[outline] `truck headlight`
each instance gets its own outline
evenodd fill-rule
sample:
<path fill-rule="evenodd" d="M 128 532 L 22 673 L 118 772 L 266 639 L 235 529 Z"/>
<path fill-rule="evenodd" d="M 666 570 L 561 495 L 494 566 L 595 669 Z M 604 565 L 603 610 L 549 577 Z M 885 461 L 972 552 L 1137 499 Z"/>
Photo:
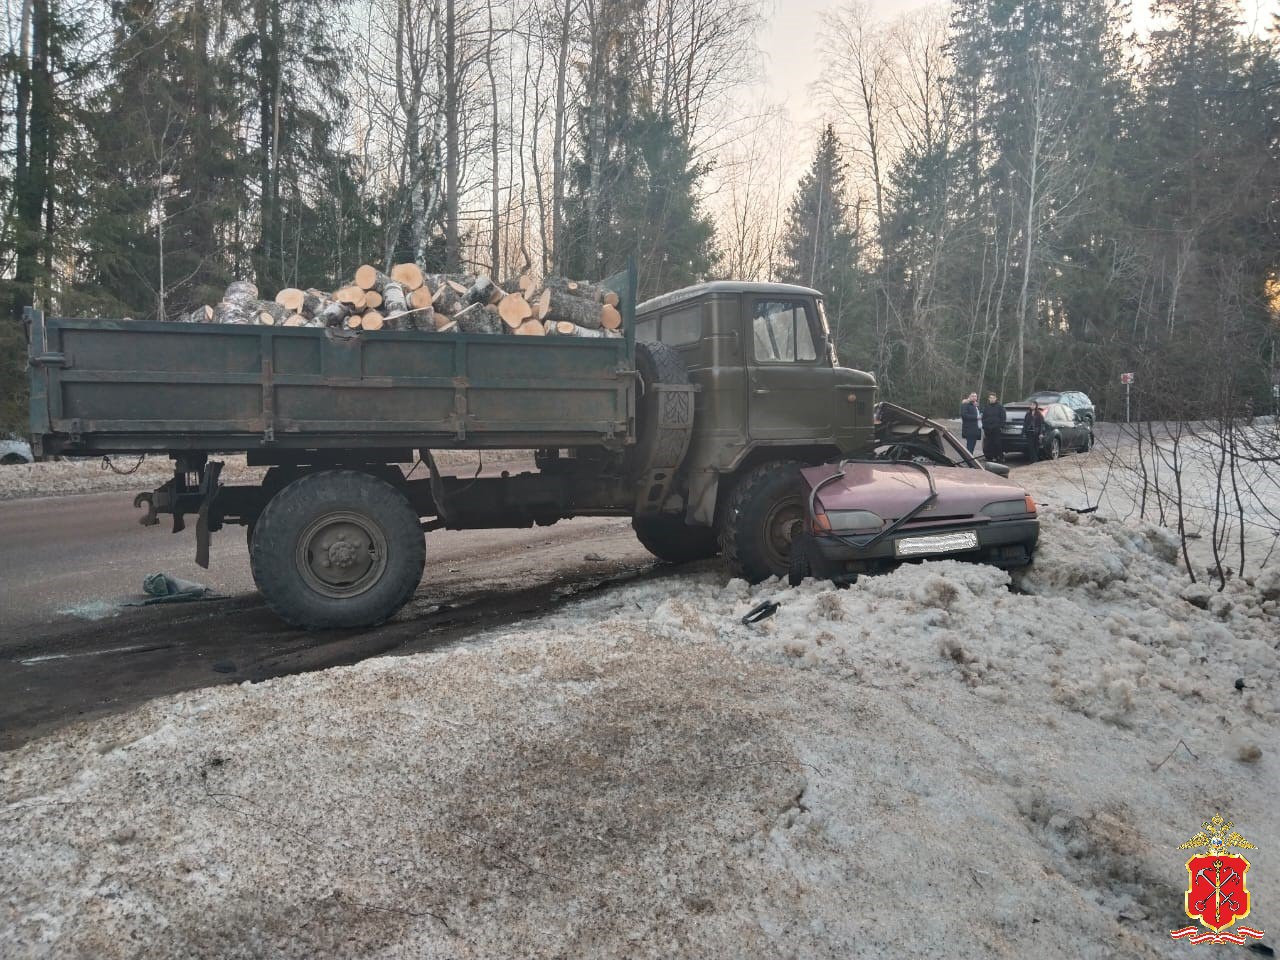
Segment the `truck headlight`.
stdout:
<path fill-rule="evenodd" d="M 827 512 L 831 530 L 839 532 L 866 533 L 876 533 L 882 528 L 884 522 L 882 518 L 871 511 L 861 510 L 834 510 Z"/>

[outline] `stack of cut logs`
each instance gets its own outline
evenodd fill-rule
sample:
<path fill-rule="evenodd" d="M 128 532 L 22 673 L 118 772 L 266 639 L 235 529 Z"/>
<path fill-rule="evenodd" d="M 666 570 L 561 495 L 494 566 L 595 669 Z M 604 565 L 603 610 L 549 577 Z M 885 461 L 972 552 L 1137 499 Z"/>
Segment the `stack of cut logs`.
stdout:
<path fill-rule="evenodd" d="M 204 306 L 180 317 L 180 321 L 293 326 L 328 326 L 360 331 L 393 329 L 451 333 L 619 337 L 622 320 L 617 292 L 598 285 L 551 276 L 540 284 L 527 275 L 501 286 L 486 275 L 424 274 L 414 263 L 395 265 L 388 275 L 367 264 L 356 269 L 352 283 L 330 293 L 314 289 L 284 288 L 271 301 L 259 299 L 257 286 L 241 279 L 231 283 L 217 306 Z"/>

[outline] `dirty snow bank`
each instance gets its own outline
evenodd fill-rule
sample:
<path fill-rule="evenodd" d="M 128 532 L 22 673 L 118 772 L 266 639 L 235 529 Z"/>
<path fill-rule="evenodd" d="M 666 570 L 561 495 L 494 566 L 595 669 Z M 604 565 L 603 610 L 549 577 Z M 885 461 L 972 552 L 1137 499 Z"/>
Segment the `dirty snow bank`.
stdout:
<path fill-rule="evenodd" d="M 40 741 L 6 757 L 0 835 L 0 936 L 8 956 L 733 957 L 1160 957 L 1186 953 L 1167 933 L 1182 924 L 1183 841 L 1219 810 L 1259 847 L 1250 877 L 1257 923 L 1274 946 L 1280 893 L 1277 635 L 1280 599 L 1242 583 L 1211 600 L 1184 592 L 1167 532 L 1151 526 L 1047 514 L 1037 564 L 1016 582 L 997 569 L 947 561 L 908 566 L 841 591 L 813 582 L 793 591 L 775 582 L 752 588 L 713 569 L 652 580 L 585 599 L 527 629 L 440 654 L 381 659 L 321 673 L 183 695 Z M 782 601 L 777 616 L 749 628 L 737 618 L 764 597 Z"/>
<path fill-rule="evenodd" d="M 121 455 L 110 458 L 117 470 L 105 466 L 102 458 L 52 461 L 0 466 L 0 500 L 119 491 L 139 491 L 153 489 L 173 477 L 173 462 L 164 455 L 147 455 L 139 465 L 137 456 Z M 244 454 L 214 455 L 225 463 L 221 477 L 222 483 L 257 483 L 267 469 L 263 467 L 248 467 Z M 467 475 L 480 463 L 479 454 L 469 451 L 438 451 L 434 454 L 440 466 Z M 532 463 L 530 452 L 521 450 L 483 451 L 483 463 Z M 418 476 L 424 475 L 425 467 L 418 467 Z"/>
<path fill-rule="evenodd" d="M 111 461 L 117 470 L 105 466 L 102 458 L 51 461 L 0 466 L 0 500 L 119 491 L 140 491 L 153 489 L 173 477 L 173 463 L 165 456 L 148 456 L 140 462 L 136 456 L 112 456 Z M 261 477 L 266 468 L 251 468 L 246 466 L 243 454 L 224 457 L 225 465 L 222 478 L 225 483 L 250 482 Z"/>
<path fill-rule="evenodd" d="M 1105 425 L 1092 452 L 1017 468 L 1014 477 L 1028 484 L 1039 500 L 1080 508 L 1093 507 L 1111 518 L 1150 520 L 1176 530 L 1180 517 L 1188 536 L 1188 553 L 1198 579 L 1213 578 L 1215 513 L 1220 557 L 1230 576 L 1244 570 L 1246 576 L 1256 575 L 1263 566 L 1280 567 L 1280 435 L 1273 420 L 1260 418 L 1253 426 L 1240 425 L 1229 442 L 1216 434 L 1212 424 L 1149 423 L 1129 425 Z M 1243 564 L 1239 555 L 1242 539 L 1245 554 Z"/>

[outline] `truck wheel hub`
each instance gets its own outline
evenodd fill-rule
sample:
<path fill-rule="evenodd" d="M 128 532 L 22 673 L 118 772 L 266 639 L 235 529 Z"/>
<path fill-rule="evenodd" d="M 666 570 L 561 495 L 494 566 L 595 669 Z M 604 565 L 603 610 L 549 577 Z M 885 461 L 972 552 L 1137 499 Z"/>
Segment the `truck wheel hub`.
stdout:
<path fill-rule="evenodd" d="M 329 545 L 328 550 L 329 564 L 335 567 L 346 568 L 351 567 L 359 561 L 357 547 L 340 536 L 339 540 Z"/>
<path fill-rule="evenodd" d="M 777 503 L 769 513 L 766 519 L 766 548 L 774 565 L 786 565 L 789 561 L 792 542 L 803 530 L 803 507 L 798 497 L 789 497 Z"/>
<path fill-rule="evenodd" d="M 317 518 L 303 532 L 298 541 L 296 563 L 299 573 L 311 588 L 328 597 L 344 598 L 363 593 L 378 581 L 386 567 L 386 542 L 379 528 L 367 518 L 349 512 L 336 512 Z"/>

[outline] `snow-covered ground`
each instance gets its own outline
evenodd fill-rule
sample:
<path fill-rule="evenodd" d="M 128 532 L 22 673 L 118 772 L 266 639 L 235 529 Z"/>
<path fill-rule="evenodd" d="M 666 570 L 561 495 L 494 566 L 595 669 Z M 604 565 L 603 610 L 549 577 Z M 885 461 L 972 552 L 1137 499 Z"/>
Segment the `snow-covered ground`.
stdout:
<path fill-rule="evenodd" d="M 1118 439 L 1091 454 L 1023 468 L 1015 474 L 1045 506 L 1036 564 L 1020 575 L 949 561 L 915 564 L 840 591 L 823 584 L 746 586 L 712 564 L 596 594 L 517 631 L 482 635 L 463 648 L 161 699 L 135 712 L 68 729 L 4 757 L 0 841 L 0 943 L 4 957 L 954 956 L 1155 957 L 1185 953 L 1167 934 L 1182 925 L 1183 841 L 1220 811 L 1254 844 L 1251 922 L 1274 948 L 1280 916 L 1280 575 L 1268 523 L 1280 500 L 1255 466 L 1248 510 L 1246 576 L 1218 586 L 1189 582 L 1172 531 L 1139 519 L 1133 445 Z M 1217 467 L 1202 440 L 1181 448 L 1193 569 L 1207 565 Z M 760 599 L 780 601 L 776 616 L 750 627 L 739 618 Z M 97 465 L 39 464 L 75 475 Z"/>
<path fill-rule="evenodd" d="M 139 461 L 137 456 L 116 456 L 111 458 L 114 470 L 100 458 L 86 459 L 72 459 L 0 466 L 0 500 L 120 491 L 140 491 L 153 489 L 173 477 L 173 464 L 167 457 L 151 456 Z M 227 483 L 250 482 L 261 477 L 265 469 L 246 467 L 244 455 L 232 455 L 224 458 L 225 466 L 221 478 Z"/>
<path fill-rule="evenodd" d="M 1273 567 L 1218 594 L 1187 587 L 1171 533 L 1154 525 L 1048 508 L 1035 566 L 1020 576 L 952 561 L 915 564 L 840 591 L 819 583 L 749 587 L 712 565 L 592 595 L 518 631 L 480 636 L 464 648 L 171 697 L 130 713 L 69 729 L 4 756 L 0 826 L 0 939 L 5 957 L 115 957 L 1163 957 L 1186 953 L 1167 933 L 1182 925 L 1183 842 L 1219 811 L 1254 843 L 1251 921 L 1274 947 L 1280 916 L 1280 674 L 1280 578 Z M 1070 459 L 1026 470 L 1032 489 L 1066 482 Z M 775 617 L 747 627 L 738 618 L 766 597 L 782 603 Z"/>
<path fill-rule="evenodd" d="M 1187 536 L 1188 555 L 1198 580 L 1215 579 L 1208 568 L 1217 566 L 1214 556 L 1215 506 L 1217 511 L 1218 556 L 1229 575 L 1257 573 L 1264 564 L 1280 565 L 1280 434 L 1272 418 L 1260 418 L 1250 427 L 1239 426 L 1236 434 L 1225 436 L 1210 423 L 1153 423 L 1099 426 L 1097 447 L 1087 456 L 1074 455 L 1020 469 L 1016 476 L 1032 486 L 1041 500 L 1078 509 L 1095 508 L 1110 519 L 1148 519 L 1177 530 L 1180 517 Z M 1223 456 L 1235 444 L 1235 457 Z M 1241 563 L 1240 547 L 1243 540 L 1245 557 Z"/>
<path fill-rule="evenodd" d="M 173 477 L 173 463 L 165 456 L 149 455 L 140 462 L 136 456 L 120 455 L 111 457 L 114 470 L 100 458 L 63 460 L 0 466 L 0 500 L 121 491 L 140 491 L 153 489 Z M 229 484 L 258 482 L 267 468 L 247 466 L 244 454 L 216 456 L 225 463 L 220 480 Z M 465 474 L 476 468 L 479 454 L 469 451 L 439 451 L 435 455 L 440 466 Z M 484 451 L 484 464 L 522 462 L 529 459 L 528 451 L 498 451 Z M 418 475 L 422 476 L 425 468 L 418 467 Z"/>

